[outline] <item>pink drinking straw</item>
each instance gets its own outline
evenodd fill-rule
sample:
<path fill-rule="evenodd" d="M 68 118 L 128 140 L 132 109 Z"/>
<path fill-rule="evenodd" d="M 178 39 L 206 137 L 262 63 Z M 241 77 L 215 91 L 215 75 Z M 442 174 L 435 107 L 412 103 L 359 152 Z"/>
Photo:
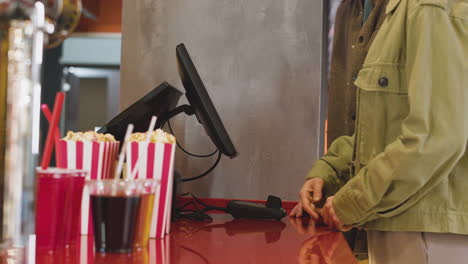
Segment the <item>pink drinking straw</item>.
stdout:
<path fill-rule="evenodd" d="M 54 146 L 54 136 L 60 117 L 62 110 L 63 103 L 65 98 L 65 92 L 58 92 L 56 95 L 54 105 L 51 121 L 50 121 L 44 150 L 41 163 L 41 168 L 45 170 L 48 168 L 50 162 L 51 156 Z"/>

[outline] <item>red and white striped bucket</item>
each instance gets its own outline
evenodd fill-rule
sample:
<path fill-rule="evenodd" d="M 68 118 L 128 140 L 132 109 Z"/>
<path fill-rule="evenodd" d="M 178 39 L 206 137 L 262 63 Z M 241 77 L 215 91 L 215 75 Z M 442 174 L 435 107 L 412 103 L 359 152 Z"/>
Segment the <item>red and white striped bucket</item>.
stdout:
<path fill-rule="evenodd" d="M 166 236 L 165 238 L 161 239 L 151 239 L 149 242 L 149 262 L 147 263 L 169 264 L 171 263 L 170 246 L 170 236 Z"/>
<path fill-rule="evenodd" d="M 73 141 L 59 140 L 57 143 L 58 155 L 56 154 L 57 167 L 61 168 L 80 169 L 88 170 L 87 180 L 92 179 L 103 179 L 112 178 L 114 173 L 116 161 L 119 149 L 119 142 L 91 142 Z M 83 191 L 83 196 L 81 210 L 81 235 L 93 234 L 91 213 L 90 204 L 90 194 L 86 185 Z"/>
<path fill-rule="evenodd" d="M 136 142 L 131 142 L 126 154 L 127 166 L 126 175 L 130 175 L 138 160 L 138 172 L 135 177 L 140 178 L 157 179 L 161 181 L 156 193 L 150 232 L 150 238 L 162 238 L 169 233 L 170 229 L 172 202 L 173 182 L 173 171 L 175 151 L 175 144 Z"/>

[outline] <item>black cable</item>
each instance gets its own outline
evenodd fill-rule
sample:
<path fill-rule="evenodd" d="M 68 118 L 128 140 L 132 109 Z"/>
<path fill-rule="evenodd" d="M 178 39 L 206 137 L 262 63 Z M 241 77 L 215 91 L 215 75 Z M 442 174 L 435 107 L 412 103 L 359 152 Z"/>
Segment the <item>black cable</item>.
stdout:
<path fill-rule="evenodd" d="M 205 213 L 206 212 L 206 208 L 200 209 L 195 202 L 193 202 L 193 207 L 197 209 L 184 209 L 178 206 L 175 210 L 175 219 L 190 219 L 200 221 L 207 221 L 207 220 L 211 221 L 212 217 Z"/>
<path fill-rule="evenodd" d="M 185 153 L 188 155 L 195 157 L 201 158 L 205 158 L 210 157 L 214 155 L 215 155 L 218 150 L 217 148 L 214 152 L 213 152 L 210 154 L 203 155 L 190 153 L 190 152 L 186 150 L 181 146 L 177 140 L 176 139 L 176 143 L 179 148 L 180 149 Z M 171 134 L 175 136 L 175 135 L 172 128 L 169 120 L 167 120 L 167 122 L 169 129 L 171 133 Z"/>
<path fill-rule="evenodd" d="M 183 246 L 181 246 L 179 247 L 197 256 L 206 263 L 208 264 L 210 263 L 208 259 L 204 256 L 196 251 L 190 248 Z"/>
<path fill-rule="evenodd" d="M 218 154 L 218 156 L 215 162 L 208 170 L 201 174 L 195 177 L 188 178 L 182 179 L 179 180 L 182 182 L 187 182 L 199 179 L 207 175 L 212 171 L 214 170 L 214 169 L 218 164 L 221 158 L 222 153 L 220 152 L 222 151 L 217 150 Z"/>
<path fill-rule="evenodd" d="M 208 211 L 215 210 L 222 211 L 228 213 L 228 209 L 227 208 L 214 206 L 208 205 L 203 202 L 196 197 L 192 194 L 191 193 L 192 198 L 198 203 L 205 207 L 206 208 L 202 210 L 204 211 Z"/>
<path fill-rule="evenodd" d="M 211 222 L 213 220 L 212 217 L 207 214 L 202 210 L 190 212 L 188 212 L 184 210 L 185 211 L 180 211 L 176 212 L 175 220 L 176 219 L 189 219 L 199 221 L 209 221 Z"/>
<path fill-rule="evenodd" d="M 177 209 L 181 209 L 179 210 L 184 211 L 184 207 L 185 208 L 190 205 L 193 205 L 196 209 L 197 207 L 197 211 L 199 209 L 197 205 L 196 206 L 195 202 L 191 201 L 189 202 L 188 202 L 185 204 L 177 208 Z"/>
<path fill-rule="evenodd" d="M 176 208 L 176 214 L 175 218 L 178 219 L 190 219 L 194 220 L 203 221 L 212 220 L 212 217 L 206 213 L 206 212 L 215 210 L 224 212 L 229 213 L 227 208 L 208 205 L 199 199 L 191 193 L 189 193 L 193 199 L 193 201 L 191 201 L 181 206 Z M 191 204 L 195 209 L 183 209 L 187 206 Z M 198 204 L 205 208 L 202 208 L 198 207 L 197 204 Z"/>

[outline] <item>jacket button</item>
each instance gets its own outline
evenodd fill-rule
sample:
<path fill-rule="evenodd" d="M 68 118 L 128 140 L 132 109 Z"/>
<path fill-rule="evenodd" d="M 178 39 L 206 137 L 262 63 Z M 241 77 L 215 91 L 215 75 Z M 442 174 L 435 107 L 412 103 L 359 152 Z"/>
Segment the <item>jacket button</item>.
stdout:
<path fill-rule="evenodd" d="M 359 43 L 362 43 L 364 41 L 364 37 L 362 36 L 361 35 L 358 39 Z"/>
<path fill-rule="evenodd" d="M 351 118 L 351 120 L 355 121 L 356 119 L 356 113 L 352 113 Z"/>
<path fill-rule="evenodd" d="M 379 79 L 378 82 L 379 86 L 383 87 L 384 88 L 388 86 L 389 82 L 388 78 L 387 77 L 383 77 Z"/>

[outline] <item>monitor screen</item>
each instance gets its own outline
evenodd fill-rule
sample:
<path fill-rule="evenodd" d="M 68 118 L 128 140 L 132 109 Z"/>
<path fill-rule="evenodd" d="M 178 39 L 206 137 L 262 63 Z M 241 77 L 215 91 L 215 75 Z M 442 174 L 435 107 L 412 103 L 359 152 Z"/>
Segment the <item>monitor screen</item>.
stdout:
<path fill-rule="evenodd" d="M 151 91 L 139 100 L 130 106 L 110 121 L 97 132 L 102 133 L 110 133 L 119 141 L 123 142 L 128 124 L 132 123 L 134 126 L 134 132 L 146 132 L 148 128 L 151 118 L 154 115 L 159 118 L 174 109 L 183 93 L 166 82 L 164 82 Z M 164 121 L 158 119 L 158 124 Z"/>
<path fill-rule="evenodd" d="M 176 53 L 180 78 L 186 91 L 186 96 L 195 113 L 197 119 L 203 126 L 206 132 L 210 137 L 214 143 L 223 154 L 232 158 L 238 155 L 238 154 L 215 108 L 195 67 L 184 44 L 179 44 L 176 48 Z"/>

